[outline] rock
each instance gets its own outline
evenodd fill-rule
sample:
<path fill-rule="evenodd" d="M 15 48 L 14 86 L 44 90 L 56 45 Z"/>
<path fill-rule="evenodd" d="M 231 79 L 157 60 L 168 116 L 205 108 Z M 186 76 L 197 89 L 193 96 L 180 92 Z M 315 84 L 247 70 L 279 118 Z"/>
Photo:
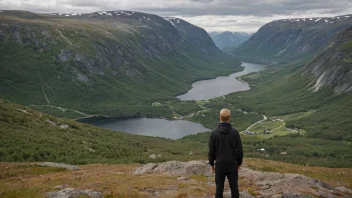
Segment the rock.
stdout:
<path fill-rule="evenodd" d="M 68 129 L 69 127 L 69 125 L 65 124 L 61 124 L 59 127 L 62 129 Z"/>
<path fill-rule="evenodd" d="M 153 172 L 156 173 L 172 176 L 182 176 L 183 174 L 183 170 L 185 166 L 185 163 L 183 162 L 173 161 L 169 161 L 161 164 L 156 167 Z"/>
<path fill-rule="evenodd" d="M 131 173 L 135 175 L 148 174 L 153 173 L 154 169 L 158 166 L 157 164 L 149 163 L 145 165 L 136 169 Z"/>
<path fill-rule="evenodd" d="M 182 181 L 188 180 L 188 178 L 184 177 L 178 177 L 177 180 Z"/>
<path fill-rule="evenodd" d="M 231 192 L 224 192 L 223 195 L 224 198 L 231 198 Z"/>
<path fill-rule="evenodd" d="M 69 198 L 84 197 L 89 196 L 87 197 L 94 198 L 104 198 L 103 194 L 99 192 L 92 190 L 81 190 L 73 188 L 66 188 L 64 189 L 56 192 L 52 192 L 46 193 L 46 198 Z"/>
<path fill-rule="evenodd" d="M 266 172 L 254 171 L 247 168 L 241 168 L 241 171 L 239 173 L 239 177 L 254 182 L 256 186 L 259 186 L 255 192 L 259 194 L 264 197 L 270 197 L 278 195 L 282 196 L 284 195 L 287 197 L 307 197 L 308 195 L 324 197 L 328 197 L 331 195 L 339 193 L 338 189 L 336 189 L 321 181 L 312 178 L 297 174 L 286 173 L 284 174 L 280 173 Z"/>
<path fill-rule="evenodd" d="M 319 180 L 297 174 L 287 173 L 280 173 L 255 171 L 244 167 L 242 167 L 239 173 L 239 179 L 252 184 L 253 185 L 254 193 L 259 194 L 263 197 L 281 197 L 290 198 L 327 197 L 334 197 L 341 194 L 349 198 L 351 190 L 344 187 L 335 188 Z M 211 176 L 212 173 L 207 162 L 203 161 L 194 161 L 186 162 L 171 161 L 158 164 L 151 163 L 138 168 L 131 173 L 136 175 L 145 174 L 160 174 L 170 176 L 178 176 L 177 180 L 181 181 L 187 179 L 187 177 L 194 175 L 200 175 Z M 245 191 L 241 193 L 241 197 L 254 197 Z M 213 186 L 214 182 L 207 181 L 206 186 Z"/>
<path fill-rule="evenodd" d="M 149 158 L 154 159 L 158 158 L 157 157 L 155 154 L 151 154 L 150 156 L 149 154 Z"/>
<path fill-rule="evenodd" d="M 48 119 L 46 119 L 45 122 L 46 122 L 53 126 L 57 126 L 58 125 L 54 122 Z"/>
<path fill-rule="evenodd" d="M 181 162 L 175 161 L 170 161 L 159 164 L 148 164 L 144 166 L 138 168 L 131 173 L 134 174 L 149 174 L 154 173 L 172 176 L 180 176 L 199 175 L 204 175 L 208 176 L 212 174 L 209 165 L 208 166 L 207 162 L 201 161 L 199 161 Z"/>
<path fill-rule="evenodd" d="M 61 190 L 68 187 L 68 184 L 62 184 L 64 185 L 59 185 L 54 187 L 53 189 L 57 190 Z"/>
<path fill-rule="evenodd" d="M 77 80 L 81 82 L 86 82 L 84 83 L 88 82 L 88 79 L 86 75 L 85 77 L 85 75 L 81 73 L 77 73 Z"/>
<path fill-rule="evenodd" d="M 251 195 L 251 193 L 250 195 L 248 191 L 242 191 L 244 192 L 240 192 L 240 198 L 253 198 L 255 197 Z"/>
<path fill-rule="evenodd" d="M 184 168 L 184 174 L 187 175 L 207 175 L 207 176 L 211 175 L 211 172 L 209 164 L 203 161 L 189 161 L 191 162 L 187 162 Z"/>
<path fill-rule="evenodd" d="M 335 188 L 344 193 L 350 194 L 352 197 L 352 190 L 347 188 L 343 186 L 339 186 L 341 187 L 337 187 Z"/>
<path fill-rule="evenodd" d="M 65 62 L 69 61 L 69 60 L 71 56 L 71 52 L 69 50 L 65 50 L 61 49 L 60 52 L 59 56 L 58 54 L 58 58 L 61 62 Z"/>
<path fill-rule="evenodd" d="M 281 198 L 313 198 L 313 196 L 301 194 L 285 194 L 281 195 Z"/>
<path fill-rule="evenodd" d="M 38 164 L 42 166 L 55 167 L 64 168 L 70 170 L 78 170 L 80 169 L 76 166 L 67 164 L 58 163 L 50 162 L 45 162 Z"/>

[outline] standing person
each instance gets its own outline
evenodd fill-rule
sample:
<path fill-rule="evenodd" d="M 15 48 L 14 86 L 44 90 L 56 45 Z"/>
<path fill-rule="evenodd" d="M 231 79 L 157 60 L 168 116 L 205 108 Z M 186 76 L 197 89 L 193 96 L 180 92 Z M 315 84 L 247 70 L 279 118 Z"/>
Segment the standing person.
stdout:
<path fill-rule="evenodd" d="M 222 198 L 223 196 L 225 178 L 228 178 L 231 191 L 231 198 L 239 198 L 238 181 L 238 172 L 243 160 L 243 151 L 241 139 L 238 131 L 234 128 L 233 128 L 229 122 L 231 118 L 231 114 L 230 110 L 226 109 L 222 109 L 220 112 L 220 123 L 211 133 L 209 140 L 209 154 L 208 152 L 209 164 L 211 165 L 212 171 L 215 171 L 216 193 L 215 198 Z M 213 162 L 216 161 L 216 164 Z"/>

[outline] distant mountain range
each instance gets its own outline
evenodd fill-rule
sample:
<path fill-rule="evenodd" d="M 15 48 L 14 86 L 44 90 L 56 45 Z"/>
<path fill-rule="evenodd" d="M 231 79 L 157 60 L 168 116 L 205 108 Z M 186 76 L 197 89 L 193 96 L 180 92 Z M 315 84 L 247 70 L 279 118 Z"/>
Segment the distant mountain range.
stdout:
<path fill-rule="evenodd" d="M 210 32 L 209 34 L 211 38 L 212 38 L 218 48 L 223 50 L 226 51 L 230 51 L 235 49 L 250 38 L 253 34 L 254 33 L 238 32 L 234 32 L 226 31 L 224 32 Z"/>

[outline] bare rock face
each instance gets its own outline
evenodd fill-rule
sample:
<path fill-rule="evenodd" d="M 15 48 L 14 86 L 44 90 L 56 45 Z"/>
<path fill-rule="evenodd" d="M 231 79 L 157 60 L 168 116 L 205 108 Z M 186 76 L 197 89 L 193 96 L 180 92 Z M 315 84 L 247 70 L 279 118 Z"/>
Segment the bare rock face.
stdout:
<path fill-rule="evenodd" d="M 254 171 L 246 168 L 242 168 L 239 175 L 241 179 L 246 179 L 255 182 L 257 187 L 255 191 L 264 197 L 272 197 L 279 194 L 285 197 L 307 197 L 308 195 L 324 197 L 328 197 L 333 194 L 341 194 L 340 190 L 336 189 L 321 181 L 312 178 L 297 174 L 285 173 L 286 174 L 266 172 Z"/>
<path fill-rule="evenodd" d="M 330 197 L 343 196 L 348 197 L 352 196 L 351 190 L 344 187 L 335 188 L 319 180 L 302 175 L 289 173 L 280 173 L 256 171 L 243 167 L 239 173 L 239 180 L 244 180 L 252 184 L 252 187 L 256 195 L 260 195 L 260 197 L 275 197 L 298 198 L 317 197 Z M 170 161 L 159 164 L 150 163 L 136 169 L 131 173 L 135 175 L 148 174 L 160 174 L 170 176 L 174 176 L 185 177 L 195 175 L 204 175 L 210 177 L 214 176 L 211 171 L 209 165 L 203 161 L 194 161 L 186 162 Z M 241 197 L 250 197 L 252 196 L 248 193 L 241 192 Z M 230 196 L 230 192 L 225 192 L 224 196 Z"/>
<path fill-rule="evenodd" d="M 177 162 L 179 161 L 168 161 L 170 162 L 166 162 L 159 164 L 154 164 L 150 163 L 138 168 L 131 173 L 136 175 L 145 174 L 161 174 L 171 176 L 180 176 L 201 175 L 207 175 L 207 176 L 211 175 L 210 167 L 209 166 L 206 162 L 202 161 L 179 162 Z"/>
<path fill-rule="evenodd" d="M 79 168 L 77 166 L 73 165 L 59 163 L 49 162 L 42 162 L 44 163 L 40 163 L 39 165 L 44 166 L 53 167 L 64 168 L 70 170 L 79 170 Z"/>
<path fill-rule="evenodd" d="M 50 192 L 46 194 L 46 197 L 49 198 L 70 198 L 83 197 L 98 198 L 102 198 L 104 197 L 102 193 L 96 191 L 90 190 L 82 190 L 71 188 L 67 188 L 56 192 Z"/>
<path fill-rule="evenodd" d="M 149 174 L 153 173 L 154 169 L 159 166 L 157 164 L 149 163 L 143 166 L 138 168 L 131 173 L 135 175 Z"/>
<path fill-rule="evenodd" d="M 327 49 L 314 59 L 312 61 L 307 67 L 303 74 L 304 75 L 308 73 L 312 74 L 316 77 L 316 81 L 312 89 L 313 91 L 317 91 L 324 87 L 332 88 L 335 93 L 341 93 L 348 92 L 352 91 L 352 71 L 351 67 L 352 63 L 352 47 L 351 43 L 352 35 L 352 26 L 339 34 L 331 43 Z"/>

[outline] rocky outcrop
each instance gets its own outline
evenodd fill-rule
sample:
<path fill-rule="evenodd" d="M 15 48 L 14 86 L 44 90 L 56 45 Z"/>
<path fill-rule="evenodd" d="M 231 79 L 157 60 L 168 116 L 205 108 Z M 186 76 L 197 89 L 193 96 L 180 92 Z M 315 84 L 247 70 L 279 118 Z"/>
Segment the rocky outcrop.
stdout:
<path fill-rule="evenodd" d="M 51 167 L 64 168 L 70 170 L 79 170 L 79 168 L 77 166 L 73 165 L 60 163 L 48 162 L 45 162 L 41 163 L 38 165 Z"/>
<path fill-rule="evenodd" d="M 266 61 L 287 62 L 291 60 L 295 60 L 302 57 L 308 57 L 317 53 L 326 48 L 330 40 L 334 38 L 335 35 L 352 25 L 352 15 L 343 15 L 345 16 L 313 18 L 307 18 L 287 19 L 274 21 L 267 24 L 262 27 L 246 42 L 237 49 L 233 51 L 234 55 L 240 58 L 247 58 L 264 62 Z"/>
<path fill-rule="evenodd" d="M 76 198 L 81 197 L 98 198 L 104 198 L 103 194 L 99 192 L 92 190 L 83 190 L 72 188 L 66 188 L 59 191 L 46 193 L 46 198 Z"/>
<path fill-rule="evenodd" d="M 170 161 L 159 164 L 156 164 L 150 163 L 138 168 L 131 173 L 135 175 L 148 174 L 161 174 L 171 176 L 180 176 L 201 175 L 205 175 L 209 176 L 212 174 L 207 163 L 203 161 L 195 161 L 185 162 L 173 161 Z"/>
<path fill-rule="evenodd" d="M 304 74 L 312 74 L 316 76 L 316 81 L 312 89 L 313 91 L 317 91 L 324 87 L 331 88 L 336 93 L 341 93 L 348 92 L 352 91 L 352 28 L 348 28 L 337 36 L 331 43 L 328 48 L 314 59 L 305 69 Z"/>
<path fill-rule="evenodd" d="M 266 172 L 254 171 L 243 167 L 239 174 L 241 179 L 245 179 L 254 182 L 256 186 L 256 192 L 260 193 L 261 196 L 266 197 L 271 197 L 279 194 L 285 197 L 298 197 L 295 195 L 307 195 L 324 197 L 328 197 L 336 193 L 338 194 L 342 192 L 338 190 L 321 181 L 301 175 L 297 174 L 285 173 L 286 174 Z"/>
<path fill-rule="evenodd" d="M 239 173 L 239 178 L 252 184 L 251 187 L 256 195 L 260 195 L 260 197 L 285 197 L 289 198 L 298 197 L 326 197 L 345 196 L 352 196 L 348 189 L 344 187 L 335 188 L 319 180 L 301 175 L 297 174 L 287 173 L 281 174 L 283 173 L 266 172 L 256 171 L 243 167 Z M 154 164 L 150 163 L 138 168 L 131 173 L 135 175 L 150 174 L 160 174 L 170 176 L 182 176 L 177 180 L 188 181 L 186 177 L 194 175 L 204 175 L 212 178 L 214 175 L 211 171 L 209 165 L 203 161 L 194 161 L 186 162 L 170 161 L 159 164 Z M 213 182 L 206 183 L 211 186 L 215 186 Z M 228 192 L 224 194 L 229 194 Z"/>

